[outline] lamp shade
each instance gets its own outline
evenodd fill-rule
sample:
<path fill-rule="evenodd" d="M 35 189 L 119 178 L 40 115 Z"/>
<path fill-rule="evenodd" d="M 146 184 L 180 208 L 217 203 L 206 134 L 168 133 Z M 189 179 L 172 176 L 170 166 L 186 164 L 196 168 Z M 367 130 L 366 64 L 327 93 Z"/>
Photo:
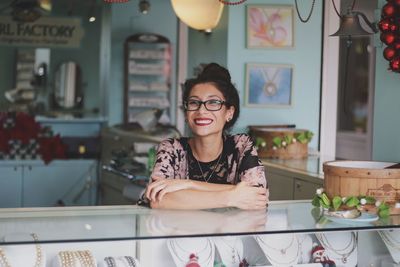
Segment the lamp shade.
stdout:
<path fill-rule="evenodd" d="M 347 14 L 342 16 L 340 20 L 340 25 L 338 31 L 330 36 L 337 36 L 341 37 L 354 36 L 364 36 L 372 34 L 363 29 L 360 23 L 358 15 L 353 13 L 349 13 Z"/>
<path fill-rule="evenodd" d="M 172 6 L 176 15 L 179 19 L 190 27 L 199 30 L 210 30 L 215 27 L 216 27 L 221 17 L 224 5 L 217 0 L 171 0 Z"/>

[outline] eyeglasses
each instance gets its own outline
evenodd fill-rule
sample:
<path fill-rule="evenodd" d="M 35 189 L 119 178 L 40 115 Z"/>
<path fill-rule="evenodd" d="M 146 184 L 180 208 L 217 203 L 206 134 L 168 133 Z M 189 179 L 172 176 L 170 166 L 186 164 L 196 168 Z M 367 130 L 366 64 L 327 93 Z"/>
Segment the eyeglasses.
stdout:
<path fill-rule="evenodd" d="M 204 101 L 196 100 L 192 100 L 184 101 L 184 107 L 186 111 L 195 111 L 199 110 L 202 104 L 205 106 L 206 110 L 211 111 L 219 111 L 226 102 L 222 100 L 212 99 Z"/>

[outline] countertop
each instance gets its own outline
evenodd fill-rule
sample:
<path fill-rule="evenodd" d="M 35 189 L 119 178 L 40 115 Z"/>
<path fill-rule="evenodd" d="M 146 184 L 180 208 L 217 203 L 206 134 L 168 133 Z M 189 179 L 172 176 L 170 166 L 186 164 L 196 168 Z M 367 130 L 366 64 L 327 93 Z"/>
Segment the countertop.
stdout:
<path fill-rule="evenodd" d="M 323 179 L 324 177 L 322 165 L 325 162 L 335 160 L 334 157 L 315 155 L 310 155 L 306 158 L 302 159 L 278 159 L 260 158 L 261 162 L 267 167 L 271 167 L 283 170 L 301 174 L 318 178 Z"/>

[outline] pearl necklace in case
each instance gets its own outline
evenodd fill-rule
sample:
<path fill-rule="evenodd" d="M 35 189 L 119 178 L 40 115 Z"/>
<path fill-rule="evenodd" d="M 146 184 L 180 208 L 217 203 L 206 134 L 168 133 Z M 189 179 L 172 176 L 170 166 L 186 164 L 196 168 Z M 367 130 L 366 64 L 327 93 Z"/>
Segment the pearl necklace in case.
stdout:
<path fill-rule="evenodd" d="M 35 262 L 34 267 L 41 267 L 42 265 L 42 250 L 40 244 L 36 243 L 38 242 L 38 236 L 34 233 L 30 234 L 30 235 L 33 239 L 35 242 L 36 258 Z M 1 247 L 0 250 L 0 261 L 3 267 L 12 267 L 9 260 L 6 255 L 3 249 Z"/>

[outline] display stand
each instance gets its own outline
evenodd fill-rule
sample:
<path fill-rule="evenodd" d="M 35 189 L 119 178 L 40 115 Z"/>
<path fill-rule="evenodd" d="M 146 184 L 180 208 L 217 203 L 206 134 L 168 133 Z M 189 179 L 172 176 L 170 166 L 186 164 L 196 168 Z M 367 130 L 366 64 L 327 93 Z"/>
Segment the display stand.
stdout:
<path fill-rule="evenodd" d="M 357 233 L 353 232 L 340 232 L 338 233 L 315 233 L 316 237 L 320 243 L 325 249 L 325 252 L 329 258 L 335 262 L 337 267 L 352 267 L 357 266 L 357 246 L 358 240 Z"/>
<path fill-rule="evenodd" d="M 400 230 L 383 230 L 378 232 L 389 251 L 393 259 L 393 260 L 396 264 L 400 264 Z"/>
<path fill-rule="evenodd" d="M 218 237 L 212 239 L 216 247 L 218 255 L 219 255 L 222 262 L 226 267 L 238 267 L 240 263 L 244 261 L 244 250 L 243 243 L 241 237 L 235 236 L 227 236 L 225 237 Z"/>
<path fill-rule="evenodd" d="M 198 264 L 202 267 L 212 267 L 214 264 L 215 247 L 211 239 L 207 238 L 183 238 L 181 239 L 171 239 L 167 240 L 167 245 L 174 262 L 177 267 L 185 267 L 188 262 L 193 254 L 197 257 Z"/>
<path fill-rule="evenodd" d="M 295 234 L 275 234 L 271 235 L 261 235 L 255 236 L 256 241 L 263 251 L 266 257 L 270 263 L 274 266 L 291 266 L 296 264 L 299 262 L 300 250 L 298 238 Z"/>

